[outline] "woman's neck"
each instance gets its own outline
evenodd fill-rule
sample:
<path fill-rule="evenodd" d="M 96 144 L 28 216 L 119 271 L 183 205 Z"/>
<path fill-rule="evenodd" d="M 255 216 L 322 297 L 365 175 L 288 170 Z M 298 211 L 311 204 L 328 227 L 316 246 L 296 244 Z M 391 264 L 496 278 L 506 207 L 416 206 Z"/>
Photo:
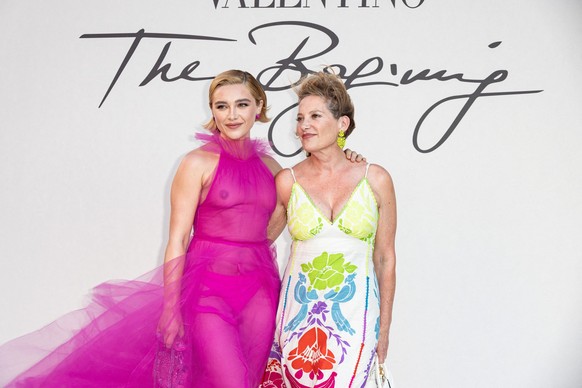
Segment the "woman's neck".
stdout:
<path fill-rule="evenodd" d="M 346 160 L 345 155 L 341 149 L 337 146 L 333 146 L 319 151 L 313 152 L 308 159 L 309 162 L 312 168 L 316 169 L 322 172 L 327 172 L 332 173 L 336 170 L 341 168 L 345 164 Z"/>

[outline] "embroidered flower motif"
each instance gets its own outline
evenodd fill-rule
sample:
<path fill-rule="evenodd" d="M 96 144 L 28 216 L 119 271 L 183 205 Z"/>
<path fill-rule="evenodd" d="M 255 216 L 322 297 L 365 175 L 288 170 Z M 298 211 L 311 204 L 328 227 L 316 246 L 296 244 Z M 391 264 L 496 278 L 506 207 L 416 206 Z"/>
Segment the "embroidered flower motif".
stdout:
<path fill-rule="evenodd" d="M 369 211 L 361 204 L 355 201 L 351 201 L 345 210 L 342 218 L 346 218 L 350 220 L 358 220 Z"/>
<path fill-rule="evenodd" d="M 345 273 L 353 273 L 357 268 L 357 266 L 345 261 L 343 253 L 328 254 L 327 252 L 323 252 L 320 256 L 314 258 L 312 262 L 300 265 L 304 273 L 306 272 L 310 281 L 310 285 L 309 289 L 314 288 L 318 290 L 334 289 L 338 292 L 339 286 L 345 279 Z"/>
<path fill-rule="evenodd" d="M 308 219 L 313 218 L 315 217 L 316 213 L 315 209 L 307 202 L 302 202 L 301 205 L 296 208 L 295 213 L 297 217 L 298 218 L 304 220 Z"/>
<path fill-rule="evenodd" d="M 318 314 L 328 312 L 326 303 L 322 301 L 319 301 L 312 307 L 311 312 L 313 314 Z"/>
<path fill-rule="evenodd" d="M 337 376 L 337 372 L 332 372 L 327 380 L 320 382 L 314 385 L 308 381 L 308 385 L 301 384 L 290 372 L 289 369 L 286 365 L 285 367 L 285 377 L 290 383 L 292 388 L 332 388 L 336 387 L 335 382 L 335 377 Z"/>
<path fill-rule="evenodd" d="M 261 385 L 260 384 L 259 388 L 286 388 L 286 385 L 283 379 L 282 373 L 282 367 L 280 361 L 275 359 L 271 359 L 268 364 L 264 373 Z"/>
<path fill-rule="evenodd" d="M 319 233 L 323 226 L 321 218 L 313 207 L 308 201 L 304 201 L 297 206 L 292 213 L 292 215 L 289 220 L 289 230 L 293 236 L 301 240 L 308 239 Z"/>
<path fill-rule="evenodd" d="M 344 227 L 343 223 L 343 219 L 339 219 L 338 228 L 343 232 L 349 235 L 350 234 L 352 233 L 351 229 Z"/>
<path fill-rule="evenodd" d="M 377 216 L 368 206 L 364 206 L 363 204 L 373 200 L 362 194 L 363 190 L 358 190 L 358 195 L 363 197 L 365 197 L 355 201 L 350 201 L 338 220 L 338 227 L 342 232 L 362 240 L 366 241 L 372 238 L 376 229 L 377 220 Z"/>
<path fill-rule="evenodd" d="M 321 217 L 318 217 L 317 222 L 318 220 L 318 225 L 313 228 L 309 230 L 309 232 L 312 236 L 316 236 L 320 232 L 323 227 L 323 225 Z"/>
<path fill-rule="evenodd" d="M 289 354 L 288 358 L 291 363 L 292 368 L 297 371 L 294 376 L 299 379 L 304 373 L 308 373 L 310 379 L 316 379 L 321 380 L 323 377 L 323 370 L 331 370 L 336 362 L 333 352 L 327 348 L 327 342 L 328 338 L 324 331 L 318 327 L 314 327 L 303 334 L 298 342 L 298 347 L 292 350 Z"/>

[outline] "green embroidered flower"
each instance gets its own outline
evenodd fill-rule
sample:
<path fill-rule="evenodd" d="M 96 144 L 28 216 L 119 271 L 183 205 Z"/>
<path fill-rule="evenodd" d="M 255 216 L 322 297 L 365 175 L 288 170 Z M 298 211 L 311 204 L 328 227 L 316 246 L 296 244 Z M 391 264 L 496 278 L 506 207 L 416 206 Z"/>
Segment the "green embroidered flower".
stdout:
<path fill-rule="evenodd" d="M 366 242 L 374 243 L 374 233 L 372 232 L 367 235 L 363 237 L 359 238 L 359 240 Z"/>
<path fill-rule="evenodd" d="M 351 234 L 352 233 L 351 229 L 344 227 L 343 223 L 343 219 L 340 219 L 338 224 L 338 228 L 343 232 L 347 234 Z"/>
<path fill-rule="evenodd" d="M 356 201 L 350 202 L 338 221 L 338 228 L 347 234 L 351 235 L 364 241 L 368 240 L 372 237 L 376 227 L 377 220 L 374 214 L 370 212 L 370 210 Z"/>
<path fill-rule="evenodd" d="M 310 220 L 314 218 L 316 214 L 316 211 L 313 207 L 309 202 L 302 202 L 295 210 L 295 216 L 300 219 L 303 220 Z"/>
<path fill-rule="evenodd" d="M 321 218 L 313 207 L 309 202 L 303 202 L 291 212 L 292 215 L 289 220 L 289 229 L 292 235 L 300 239 L 307 239 L 317 234 L 323 226 Z"/>
<path fill-rule="evenodd" d="M 318 234 L 321 230 L 323 227 L 323 225 L 321 217 L 317 217 L 318 225 L 310 230 L 309 231 L 310 234 L 314 236 Z"/>
<path fill-rule="evenodd" d="M 327 252 L 323 252 L 320 256 L 314 258 L 312 262 L 301 265 L 303 272 L 307 273 L 310 283 L 309 291 L 313 288 L 319 290 L 334 289 L 338 291 L 345 278 L 345 273 L 353 273 L 357 268 L 357 266 L 345 261 L 343 253 L 328 254 Z"/>

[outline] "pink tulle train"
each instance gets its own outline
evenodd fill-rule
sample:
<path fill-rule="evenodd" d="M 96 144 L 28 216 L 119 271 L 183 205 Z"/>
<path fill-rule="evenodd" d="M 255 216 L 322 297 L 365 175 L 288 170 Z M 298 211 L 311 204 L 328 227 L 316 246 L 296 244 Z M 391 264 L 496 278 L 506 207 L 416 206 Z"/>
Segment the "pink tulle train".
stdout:
<path fill-rule="evenodd" d="M 243 387 L 257 387 L 260 381 L 272 341 L 279 288 L 279 279 L 272 247 L 266 238 L 266 227 L 275 203 L 275 189 L 272 175 L 261 159 L 265 146 L 259 142 L 246 140 L 236 142 L 224 140 L 219 135 L 209 136 L 201 135 L 206 151 L 221 154 L 211 185 L 197 210 L 194 222 L 194 235 L 185 255 L 174 259 L 133 281 L 109 281 L 94 288 L 91 302 L 84 308 L 66 315 L 40 330 L 9 342 L 0 347 L 1 378 L 7 387 Z M 173 332 L 178 334 L 169 348 L 164 342 L 164 336 Z"/>

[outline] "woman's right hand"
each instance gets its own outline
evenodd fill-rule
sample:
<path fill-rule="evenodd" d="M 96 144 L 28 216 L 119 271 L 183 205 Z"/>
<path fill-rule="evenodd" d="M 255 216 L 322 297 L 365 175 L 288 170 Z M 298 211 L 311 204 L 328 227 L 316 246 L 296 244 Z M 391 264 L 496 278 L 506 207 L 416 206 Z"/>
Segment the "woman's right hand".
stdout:
<path fill-rule="evenodd" d="M 182 319 L 180 312 L 177 312 L 172 309 L 163 309 L 162 315 L 158 324 L 158 332 L 160 336 L 160 340 L 162 340 L 167 348 L 171 348 L 177 336 L 183 337 L 184 331 Z"/>

